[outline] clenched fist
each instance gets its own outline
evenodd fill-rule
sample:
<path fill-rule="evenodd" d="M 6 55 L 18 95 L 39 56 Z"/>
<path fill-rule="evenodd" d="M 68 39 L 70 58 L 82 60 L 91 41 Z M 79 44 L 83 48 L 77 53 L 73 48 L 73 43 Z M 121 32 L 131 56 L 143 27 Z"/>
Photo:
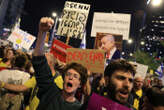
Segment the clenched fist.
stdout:
<path fill-rule="evenodd" d="M 43 17 L 40 19 L 39 28 L 39 32 L 46 32 L 50 30 L 54 24 L 54 20 L 52 18 L 48 17 Z"/>

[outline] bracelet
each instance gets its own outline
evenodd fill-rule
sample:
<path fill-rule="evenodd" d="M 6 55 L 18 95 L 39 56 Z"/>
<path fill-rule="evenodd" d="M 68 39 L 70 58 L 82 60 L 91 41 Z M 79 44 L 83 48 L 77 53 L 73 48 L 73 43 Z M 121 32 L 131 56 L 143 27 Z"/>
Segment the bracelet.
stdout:
<path fill-rule="evenodd" d="M 1 82 L 0 88 L 2 88 L 6 85 L 5 84 L 4 82 Z"/>

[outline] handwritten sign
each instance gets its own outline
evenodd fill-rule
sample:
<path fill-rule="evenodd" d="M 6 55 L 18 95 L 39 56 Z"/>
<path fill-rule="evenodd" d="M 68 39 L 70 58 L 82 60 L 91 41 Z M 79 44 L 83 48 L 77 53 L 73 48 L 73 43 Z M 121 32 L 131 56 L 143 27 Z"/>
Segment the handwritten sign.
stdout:
<path fill-rule="evenodd" d="M 90 5 L 86 4 L 83 4 L 74 2 L 70 2 L 66 1 L 62 15 L 62 20 L 59 24 L 58 31 L 57 30 L 57 35 L 59 35 L 64 36 L 77 38 L 82 39 L 84 30 L 86 25 L 87 20 L 89 11 L 90 9 Z"/>
<path fill-rule="evenodd" d="M 103 50 L 93 49 L 84 49 L 86 50 L 82 49 L 72 48 L 68 48 L 67 51 L 66 62 L 68 63 L 75 62 L 79 63 L 83 65 L 92 72 L 97 73 L 103 73 L 104 71 L 104 56 L 105 52 Z"/>
<path fill-rule="evenodd" d="M 109 13 L 105 13 L 95 12 L 94 15 L 91 34 L 92 37 L 96 37 L 96 33 L 98 32 L 107 33 L 116 34 L 123 35 L 123 40 L 127 40 L 129 37 L 130 24 L 131 16 L 130 14 L 121 14 Z"/>
<path fill-rule="evenodd" d="M 19 49 L 23 48 L 27 50 L 29 50 L 29 49 L 35 40 L 37 38 L 32 35 L 18 28 L 16 28 L 11 34 L 8 39 L 8 40 L 12 42 L 14 47 L 17 49 Z"/>
<path fill-rule="evenodd" d="M 60 41 L 55 39 L 53 42 L 50 52 L 54 55 L 54 57 L 58 58 L 61 62 L 66 62 L 66 50 L 67 48 L 71 48 L 71 46 L 67 45 L 64 43 Z"/>

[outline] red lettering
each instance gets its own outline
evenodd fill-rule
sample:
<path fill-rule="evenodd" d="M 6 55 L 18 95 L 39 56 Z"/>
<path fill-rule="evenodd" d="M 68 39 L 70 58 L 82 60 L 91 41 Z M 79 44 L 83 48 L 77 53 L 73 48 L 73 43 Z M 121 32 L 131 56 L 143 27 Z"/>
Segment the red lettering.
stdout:
<path fill-rule="evenodd" d="M 95 64 L 95 61 L 94 52 L 91 51 L 89 54 L 89 59 L 91 63 Z"/>
<path fill-rule="evenodd" d="M 82 61 L 84 56 L 81 52 L 82 51 L 79 51 L 77 57 L 78 55 L 79 60 Z"/>
<path fill-rule="evenodd" d="M 71 52 L 67 52 L 67 56 L 66 59 L 67 57 L 67 62 L 71 62 L 73 58 L 73 53 Z"/>
<path fill-rule="evenodd" d="M 104 60 L 103 62 L 104 58 L 104 55 L 101 53 L 97 53 L 97 62 L 98 60 L 100 64 L 104 64 Z"/>
<path fill-rule="evenodd" d="M 83 53 L 86 64 L 87 62 L 88 64 L 89 60 L 88 55 L 89 57 L 88 53 L 84 52 Z"/>

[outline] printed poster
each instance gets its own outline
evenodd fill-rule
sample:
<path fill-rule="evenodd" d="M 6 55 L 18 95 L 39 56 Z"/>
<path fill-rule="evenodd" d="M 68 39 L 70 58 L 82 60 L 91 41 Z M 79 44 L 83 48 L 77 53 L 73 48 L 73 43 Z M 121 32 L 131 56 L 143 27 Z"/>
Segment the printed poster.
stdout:
<path fill-rule="evenodd" d="M 15 49 L 19 49 L 23 48 L 27 50 L 29 50 L 29 49 L 33 43 L 35 41 L 36 37 L 18 28 L 16 28 L 11 34 L 8 38 L 8 40 L 12 42 Z"/>
<path fill-rule="evenodd" d="M 115 43 L 116 48 L 121 51 L 122 50 L 122 46 L 123 36 L 121 35 L 116 34 L 118 35 L 114 34 L 106 33 L 99 33 L 99 31 L 96 35 L 94 47 L 94 49 L 99 49 L 100 48 L 102 44 L 101 45 L 101 40 L 104 36 L 111 35 L 114 37 Z"/>
<path fill-rule="evenodd" d="M 53 43 L 52 44 L 50 52 L 54 55 L 54 57 L 58 58 L 61 62 L 65 62 L 66 64 L 66 52 L 67 48 L 72 48 L 72 47 L 58 40 L 54 39 Z"/>
<path fill-rule="evenodd" d="M 129 36 L 130 29 L 131 15 L 129 14 L 113 13 L 109 13 L 95 12 L 94 14 L 92 28 L 91 35 L 92 37 L 96 37 L 96 33 L 98 32 L 105 33 L 109 33 L 114 34 L 123 35 L 123 40 L 128 40 Z"/>

